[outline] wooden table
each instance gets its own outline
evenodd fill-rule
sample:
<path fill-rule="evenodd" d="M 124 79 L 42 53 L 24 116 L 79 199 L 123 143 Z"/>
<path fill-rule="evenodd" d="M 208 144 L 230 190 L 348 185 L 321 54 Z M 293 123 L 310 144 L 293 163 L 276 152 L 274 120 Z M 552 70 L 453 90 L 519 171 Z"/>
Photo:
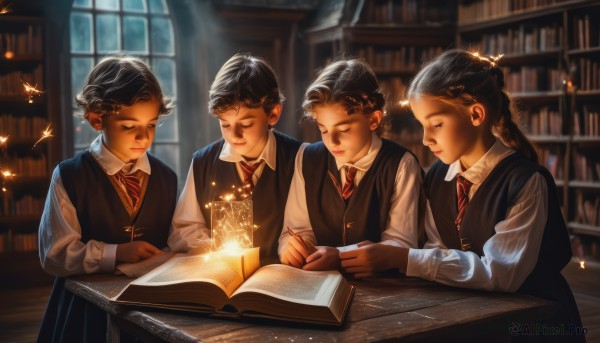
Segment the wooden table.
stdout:
<path fill-rule="evenodd" d="M 458 338 L 483 339 L 508 337 L 509 325 L 514 322 L 532 323 L 550 316 L 557 307 L 556 303 L 532 297 L 513 294 L 474 291 L 448 287 L 423 280 L 399 276 L 365 280 L 351 280 L 356 287 L 356 292 L 344 325 L 340 328 L 317 327 L 303 324 L 268 321 L 238 321 L 211 318 L 205 315 L 154 310 L 139 310 L 109 303 L 109 298 L 117 295 L 132 279 L 107 275 L 92 275 L 67 279 L 67 289 L 102 308 L 109 316 L 109 340 L 118 340 L 118 329 L 122 330 L 148 341 L 188 342 L 241 341 L 258 341 L 262 343 L 278 341 L 295 342 L 318 342 L 325 341 L 354 342 L 398 340 L 409 341 L 426 341 L 439 340 L 454 341 Z"/>

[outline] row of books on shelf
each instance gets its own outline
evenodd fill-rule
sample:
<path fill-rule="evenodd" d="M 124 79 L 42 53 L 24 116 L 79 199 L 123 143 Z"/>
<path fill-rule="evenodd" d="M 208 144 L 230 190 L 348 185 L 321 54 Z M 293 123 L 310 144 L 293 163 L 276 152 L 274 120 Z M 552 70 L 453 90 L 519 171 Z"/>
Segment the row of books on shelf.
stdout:
<path fill-rule="evenodd" d="M 367 2 L 364 14 L 364 21 L 371 23 L 385 24 L 408 23 L 415 23 L 419 22 L 419 5 L 417 0 L 389 0 L 385 1 L 369 1 Z"/>
<path fill-rule="evenodd" d="M 535 112 L 523 112 L 524 115 L 528 117 L 528 121 L 529 125 L 528 134 L 533 135 L 554 135 L 556 136 L 563 135 L 563 117 L 559 111 L 553 110 L 546 106 L 540 108 Z"/>
<path fill-rule="evenodd" d="M 39 138 L 41 134 L 48 125 L 47 119 L 42 117 L 31 116 L 16 116 L 12 114 L 0 114 L 0 135 L 5 136 L 9 135 L 11 138 L 22 139 L 28 139 Z"/>
<path fill-rule="evenodd" d="M 579 80 L 575 80 L 576 85 L 582 90 L 600 90 L 600 71 L 598 59 L 593 60 L 589 58 L 579 58 L 572 61 L 572 70 L 574 66 L 578 71 Z"/>
<path fill-rule="evenodd" d="M 7 232 L 3 232 L 5 233 L 0 233 L 0 253 L 11 252 L 30 252 L 37 251 L 38 247 L 37 233 L 28 233 L 10 234 Z"/>
<path fill-rule="evenodd" d="M 442 53 L 444 49 L 441 47 L 426 47 L 404 46 L 398 49 L 390 50 L 377 50 L 372 46 L 368 46 L 357 51 L 357 57 L 367 61 L 375 71 L 408 72 L 415 74 L 422 62 L 427 61 Z"/>
<path fill-rule="evenodd" d="M 26 195 L 18 199 L 13 199 L 9 198 L 4 200 L 4 202 L 0 208 L 0 214 L 9 216 L 24 216 L 41 215 L 43 211 L 45 199 L 35 197 L 31 195 Z"/>
<path fill-rule="evenodd" d="M 391 77 L 393 78 L 381 79 L 379 81 L 380 88 L 382 92 L 387 98 L 388 106 L 392 106 L 396 105 L 400 101 L 404 100 L 406 92 L 407 84 L 402 78 L 398 77 Z"/>
<path fill-rule="evenodd" d="M 2 95 L 6 96 L 23 95 L 25 94 L 24 89 L 23 82 L 29 83 L 29 84 L 38 88 L 43 88 L 43 69 L 41 65 L 38 65 L 32 72 L 28 72 L 16 71 L 5 74 L 0 76 L 0 96 Z"/>
<path fill-rule="evenodd" d="M 482 1 L 461 2 L 458 9 L 458 21 L 459 25 L 469 24 L 488 20 L 494 18 L 504 17 L 514 14 L 537 9 L 558 3 L 567 1 L 569 0 L 480 0 Z"/>
<path fill-rule="evenodd" d="M 600 181 L 600 160 L 595 160 L 589 156 L 582 153 L 574 149 L 573 154 L 573 162 L 574 176 L 576 180 L 583 181 L 592 181 L 596 182 Z"/>
<path fill-rule="evenodd" d="M 545 167 L 551 173 L 555 180 L 564 180 L 564 172 L 562 167 L 564 159 L 564 153 L 562 147 L 552 146 L 545 146 L 534 146 L 535 149 L 538 155 L 538 159 L 539 163 Z"/>
<path fill-rule="evenodd" d="M 513 93 L 547 91 L 557 91 L 561 89 L 563 76 L 560 70 L 554 68 L 548 68 L 541 66 L 522 66 L 516 70 L 512 70 L 508 67 L 502 68 L 505 76 L 505 83 L 507 91 Z"/>
<path fill-rule="evenodd" d="M 48 164 L 47 157 L 42 154 L 34 156 L 14 157 L 8 158 L 6 162 L 7 167 L 15 176 L 13 177 L 17 178 L 21 176 L 34 177 L 47 177 L 48 175 L 47 168 L 48 170 Z"/>
<path fill-rule="evenodd" d="M 42 40 L 41 27 L 37 26 L 29 25 L 26 31 L 17 33 L 15 32 L 0 32 L 0 54 L 8 59 L 13 58 L 11 56 L 25 55 L 42 55 Z"/>
<path fill-rule="evenodd" d="M 592 110 L 585 104 L 580 111 L 575 112 L 574 117 L 574 125 L 573 132 L 575 136 L 585 136 L 600 137 L 600 111 L 596 110 Z"/>
<path fill-rule="evenodd" d="M 507 55 L 516 54 L 536 53 L 558 48 L 562 46 L 562 28 L 556 24 L 552 26 L 538 27 L 531 28 L 521 25 L 515 29 L 510 29 L 505 32 L 490 34 L 483 34 L 480 40 L 467 42 L 465 45 L 475 50 L 485 52 L 486 55 L 496 55 L 503 54 Z"/>
<path fill-rule="evenodd" d="M 596 18 L 591 20 L 589 14 L 585 14 L 585 15 L 574 18 L 573 43 L 573 49 L 587 49 L 600 46 L 600 40 L 599 42 L 600 32 L 600 26 Z"/>
<path fill-rule="evenodd" d="M 600 218 L 599 214 L 600 206 L 600 196 L 593 194 L 585 194 L 581 191 L 577 191 L 576 194 L 575 205 L 576 203 L 575 221 L 583 224 L 595 226 L 600 226 Z"/>

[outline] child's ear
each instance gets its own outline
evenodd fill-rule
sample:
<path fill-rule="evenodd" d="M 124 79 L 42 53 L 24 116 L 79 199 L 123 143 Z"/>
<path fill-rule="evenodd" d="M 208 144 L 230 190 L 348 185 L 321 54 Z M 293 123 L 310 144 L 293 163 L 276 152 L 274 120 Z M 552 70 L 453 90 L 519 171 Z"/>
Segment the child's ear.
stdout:
<path fill-rule="evenodd" d="M 377 130 L 377 129 L 381 123 L 383 117 L 383 113 L 381 110 L 377 110 L 372 113 L 369 117 L 369 127 L 371 131 L 373 131 Z"/>
<path fill-rule="evenodd" d="M 487 116 L 487 113 L 485 108 L 482 104 L 478 103 L 475 104 L 471 106 L 470 117 L 471 123 L 475 126 L 479 126 L 483 123 Z"/>
<path fill-rule="evenodd" d="M 282 109 L 282 104 L 276 104 L 271 111 L 268 116 L 268 124 L 272 126 L 276 124 L 280 118 L 281 117 Z"/>
<path fill-rule="evenodd" d="M 102 117 L 97 113 L 93 112 L 89 112 L 87 113 L 86 113 L 85 117 L 88 121 L 92 127 L 94 129 L 97 131 L 101 131 L 103 127 L 102 121 Z"/>

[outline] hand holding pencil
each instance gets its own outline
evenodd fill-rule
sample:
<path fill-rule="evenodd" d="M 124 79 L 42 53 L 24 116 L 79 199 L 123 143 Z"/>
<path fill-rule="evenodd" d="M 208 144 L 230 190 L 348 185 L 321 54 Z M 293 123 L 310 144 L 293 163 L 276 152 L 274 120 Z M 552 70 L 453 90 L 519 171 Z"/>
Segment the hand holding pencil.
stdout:
<path fill-rule="evenodd" d="M 314 246 L 311 242 L 304 240 L 301 236 L 297 234 L 288 227 L 286 231 L 290 237 L 290 239 L 281 255 L 281 263 L 293 266 L 297 268 L 302 268 L 302 266 L 306 264 L 306 258 L 312 254 L 318 249 Z"/>

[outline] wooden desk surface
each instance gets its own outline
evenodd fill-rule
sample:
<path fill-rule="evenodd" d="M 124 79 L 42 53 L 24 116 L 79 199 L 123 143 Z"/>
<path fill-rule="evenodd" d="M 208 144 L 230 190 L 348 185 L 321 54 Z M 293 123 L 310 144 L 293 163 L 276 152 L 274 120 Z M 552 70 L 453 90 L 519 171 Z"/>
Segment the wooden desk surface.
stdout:
<path fill-rule="evenodd" d="M 344 325 L 340 328 L 315 327 L 302 324 L 267 321 L 241 321 L 210 318 L 205 315 L 161 311 L 150 309 L 141 311 L 110 303 L 108 299 L 117 295 L 132 279 L 107 275 L 93 275 L 67 279 L 67 289 L 95 304 L 110 314 L 115 322 L 124 330 L 149 340 L 174 342 L 251 341 L 270 342 L 274 341 L 305 342 L 335 341 L 348 342 L 380 341 L 401 338 L 405 341 L 429 340 L 438 338 L 485 337 L 498 334 L 508 337 L 509 327 L 511 322 L 534 323 L 551 315 L 556 308 L 556 303 L 523 295 L 474 291 L 453 288 L 414 278 L 396 277 L 351 281 L 356 287 L 356 292 Z"/>

